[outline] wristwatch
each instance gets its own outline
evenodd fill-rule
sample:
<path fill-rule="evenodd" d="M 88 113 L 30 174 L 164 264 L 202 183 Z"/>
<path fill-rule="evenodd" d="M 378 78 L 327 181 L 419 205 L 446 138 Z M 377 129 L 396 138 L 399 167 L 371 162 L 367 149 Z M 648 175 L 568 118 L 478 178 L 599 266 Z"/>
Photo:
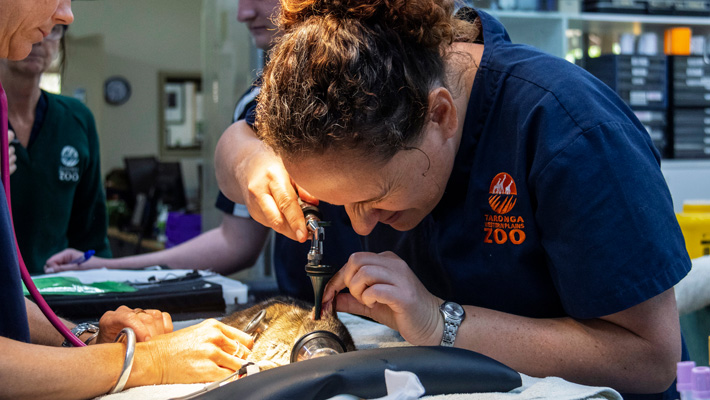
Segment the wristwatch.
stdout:
<path fill-rule="evenodd" d="M 87 332 L 92 333 L 92 334 L 84 343 L 88 345 L 89 342 L 98 336 L 99 331 L 99 327 L 93 324 L 89 323 L 80 323 L 71 329 L 72 334 L 74 334 L 78 338 L 83 334 Z M 72 347 L 72 343 L 68 340 L 64 340 L 61 347 Z"/>
<path fill-rule="evenodd" d="M 440 345 L 447 347 L 453 347 L 459 326 L 465 318 L 465 312 L 462 306 L 453 302 L 445 301 L 439 308 L 444 320 L 444 329 L 442 339 Z"/>

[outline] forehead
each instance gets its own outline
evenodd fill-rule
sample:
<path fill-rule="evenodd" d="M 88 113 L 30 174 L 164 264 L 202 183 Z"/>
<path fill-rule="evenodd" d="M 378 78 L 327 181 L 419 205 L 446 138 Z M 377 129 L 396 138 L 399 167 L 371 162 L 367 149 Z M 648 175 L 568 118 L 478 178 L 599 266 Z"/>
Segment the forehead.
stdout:
<path fill-rule="evenodd" d="M 398 170 L 396 158 L 385 163 L 377 163 L 366 158 L 359 158 L 340 152 L 341 153 L 307 157 L 295 160 L 284 161 L 284 165 L 295 182 L 315 197 L 332 204 L 341 205 L 364 201 L 380 195 L 390 184 Z"/>

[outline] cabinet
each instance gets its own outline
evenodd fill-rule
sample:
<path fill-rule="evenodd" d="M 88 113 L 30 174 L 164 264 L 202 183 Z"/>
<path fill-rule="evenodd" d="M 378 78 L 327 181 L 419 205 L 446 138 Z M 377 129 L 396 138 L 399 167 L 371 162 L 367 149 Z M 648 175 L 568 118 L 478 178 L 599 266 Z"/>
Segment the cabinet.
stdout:
<path fill-rule="evenodd" d="M 579 63 L 590 45 L 599 46 L 602 53 L 611 53 L 624 33 L 639 36 L 644 33 L 655 33 L 658 40 L 656 45 L 659 54 L 663 54 L 663 42 L 664 32 L 667 28 L 681 26 L 691 28 L 693 35 L 700 35 L 705 37 L 707 52 L 710 45 L 710 18 L 690 16 L 587 13 L 485 10 L 501 21 L 506 28 L 513 42 L 529 44 L 551 54 Z M 710 199 L 710 159 L 704 158 L 695 159 L 665 159 L 662 163 L 662 170 L 671 191 L 676 212 L 681 212 L 683 201 L 696 198 Z"/>

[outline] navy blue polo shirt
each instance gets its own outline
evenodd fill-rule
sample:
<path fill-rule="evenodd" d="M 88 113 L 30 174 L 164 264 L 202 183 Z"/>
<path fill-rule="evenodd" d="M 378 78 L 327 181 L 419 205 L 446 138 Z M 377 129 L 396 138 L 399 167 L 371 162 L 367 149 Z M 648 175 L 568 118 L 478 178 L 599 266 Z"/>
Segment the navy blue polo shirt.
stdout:
<path fill-rule="evenodd" d="M 440 262 L 445 265 L 454 286 L 454 297 L 463 302 L 530 317 L 554 317 L 567 315 L 582 319 L 599 317 L 627 309 L 669 289 L 689 271 L 690 263 L 673 209 L 670 193 L 660 170 L 660 157 L 648 134 L 626 104 L 612 90 L 578 66 L 528 46 L 511 44 L 501 23 L 481 11 L 485 48 L 471 93 L 460 147 L 443 199 L 432 213 Z"/>

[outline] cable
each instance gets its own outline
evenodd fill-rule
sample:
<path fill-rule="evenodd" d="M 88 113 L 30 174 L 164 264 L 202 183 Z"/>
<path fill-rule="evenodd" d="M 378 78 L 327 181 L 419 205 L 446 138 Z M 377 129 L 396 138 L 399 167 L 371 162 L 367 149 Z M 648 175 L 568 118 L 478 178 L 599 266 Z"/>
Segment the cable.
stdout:
<path fill-rule="evenodd" d="M 27 269 L 21 254 L 15 233 L 12 215 L 10 187 L 9 158 L 9 147 L 7 131 L 8 123 L 7 112 L 8 108 L 7 103 L 7 96 L 0 85 L 0 137 L 0 143 L 2 154 L 2 163 L 0 167 L 0 172 L 7 201 L 8 209 L 12 231 L 22 279 L 26 287 L 40 309 L 54 327 L 75 347 L 87 346 L 67 328 L 54 313 L 39 292 L 36 287 Z"/>

